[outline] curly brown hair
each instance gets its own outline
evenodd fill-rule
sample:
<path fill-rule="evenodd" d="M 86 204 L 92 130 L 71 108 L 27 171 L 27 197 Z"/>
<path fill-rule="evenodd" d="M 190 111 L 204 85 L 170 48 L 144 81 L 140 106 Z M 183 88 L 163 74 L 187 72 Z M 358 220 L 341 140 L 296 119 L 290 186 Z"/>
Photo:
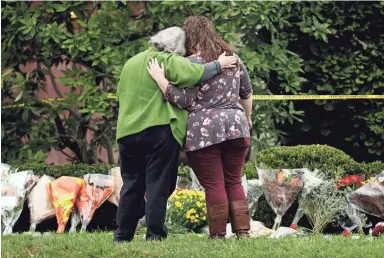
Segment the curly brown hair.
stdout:
<path fill-rule="evenodd" d="M 230 45 L 222 39 L 222 38 L 216 31 L 214 26 L 208 18 L 201 16 L 190 16 L 185 20 L 184 24 L 184 28 L 186 35 L 186 43 L 187 55 L 191 55 L 199 51 L 201 52 L 201 57 L 205 60 L 203 61 L 207 63 L 217 59 L 224 51 L 228 55 L 233 55 L 233 51 Z"/>

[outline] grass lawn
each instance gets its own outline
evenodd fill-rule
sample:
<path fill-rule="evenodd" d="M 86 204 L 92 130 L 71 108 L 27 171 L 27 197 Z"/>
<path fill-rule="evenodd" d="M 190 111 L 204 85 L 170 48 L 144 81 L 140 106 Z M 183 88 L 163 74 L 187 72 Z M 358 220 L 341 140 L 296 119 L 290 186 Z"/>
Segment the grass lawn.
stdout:
<path fill-rule="evenodd" d="M 254 238 L 237 241 L 237 240 L 214 241 L 208 240 L 206 235 L 189 234 L 185 235 L 172 235 L 164 242 L 145 242 L 142 235 L 138 236 L 133 242 L 116 246 L 112 241 L 113 233 L 80 233 L 72 234 L 42 236 L 16 235 L 2 237 L 2 246 L 1 257 L 5 258 L 12 257 L 72 257 L 76 258 L 89 257 L 175 257 L 218 257 L 222 258 L 231 257 L 346 257 L 384 257 L 384 238 L 373 239 L 369 240 L 365 235 L 359 239 L 345 238 L 341 236 L 333 236 L 332 240 L 327 240 L 321 235 L 312 236 L 308 238 L 286 238 L 282 239 Z"/>

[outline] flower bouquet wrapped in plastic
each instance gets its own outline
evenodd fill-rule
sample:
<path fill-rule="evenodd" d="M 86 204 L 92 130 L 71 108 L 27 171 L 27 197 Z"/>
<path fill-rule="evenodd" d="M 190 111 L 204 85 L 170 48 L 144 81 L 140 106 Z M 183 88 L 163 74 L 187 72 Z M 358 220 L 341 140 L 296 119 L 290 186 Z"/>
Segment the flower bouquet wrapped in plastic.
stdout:
<path fill-rule="evenodd" d="M 24 171 L 22 172 L 12 173 L 2 177 L 1 188 L 1 211 L 2 231 L 4 235 L 11 234 L 13 228 L 20 216 L 23 209 L 25 199 L 29 192 L 35 184 L 37 180 L 34 175 L 32 171 Z"/>
<path fill-rule="evenodd" d="M 204 192 L 204 189 L 199 182 L 198 178 L 197 177 L 191 167 L 190 170 L 190 175 L 192 183 L 191 184 L 191 190 L 201 191 Z"/>
<path fill-rule="evenodd" d="M 310 194 L 312 190 L 321 185 L 324 181 L 325 180 L 323 175 L 318 172 L 317 170 L 313 171 L 313 172 L 308 169 L 304 168 L 305 169 L 295 169 L 295 171 L 299 171 L 300 176 L 304 185 L 302 190 L 298 198 L 298 201 L 299 205 L 294 217 L 294 218 L 290 226 L 292 229 L 296 229 L 298 223 L 304 214 L 302 204 L 303 200 Z"/>
<path fill-rule="evenodd" d="M 344 212 L 337 216 L 336 219 L 338 223 L 343 229 L 343 234 L 345 237 L 349 237 L 352 231 L 356 229 L 356 228 L 362 232 L 363 227 L 370 227 L 372 226 L 371 222 L 370 225 L 366 225 L 367 218 L 366 218 L 365 214 L 362 213 L 358 211 L 355 207 L 350 204 L 346 204 Z"/>
<path fill-rule="evenodd" d="M 30 228 L 30 232 L 34 232 L 38 224 L 45 220 L 55 216 L 55 210 L 49 196 L 47 189 L 48 185 L 54 180 L 54 178 L 44 175 L 38 182 L 32 190 L 28 197 L 28 204 L 30 211 L 30 221 L 31 223 Z"/>
<path fill-rule="evenodd" d="M 263 193 L 262 183 L 261 180 L 257 179 L 247 180 L 246 176 L 245 174 L 242 178 L 242 183 L 244 190 L 245 193 L 247 197 L 248 203 L 248 207 L 251 218 L 253 216 L 256 210 L 259 198 L 260 198 Z"/>
<path fill-rule="evenodd" d="M 2 177 L 6 177 L 10 172 L 12 170 L 10 165 L 3 163 L 1 163 L 0 168 L 0 172 Z"/>
<path fill-rule="evenodd" d="M 48 184 L 48 193 L 55 209 L 56 217 L 58 225 L 57 233 L 64 233 L 66 225 L 67 225 L 70 215 L 73 211 L 76 199 L 79 193 L 84 186 L 84 180 L 79 178 L 63 176 Z"/>
<path fill-rule="evenodd" d="M 349 199 L 351 204 L 359 210 L 377 217 L 384 218 L 384 170 L 374 178 L 364 185 L 356 190 L 350 195 Z"/>
<path fill-rule="evenodd" d="M 76 206 L 79 212 L 81 220 L 82 226 L 82 231 L 85 231 L 88 225 L 92 219 L 95 211 L 98 208 L 106 201 L 113 191 L 113 185 L 112 176 L 100 174 L 88 174 L 84 175 L 84 179 L 85 183 L 84 187 L 80 191 L 78 197 L 76 201 Z"/>
<path fill-rule="evenodd" d="M 273 229 L 275 230 L 279 227 L 281 223 L 282 217 L 296 199 L 299 193 L 303 187 L 303 183 L 299 175 L 295 171 L 282 169 L 280 170 L 266 170 L 257 168 L 258 173 L 259 177 L 263 184 L 263 189 L 265 197 L 271 207 L 277 216 L 274 224 Z"/>
<path fill-rule="evenodd" d="M 109 174 L 112 178 L 113 186 L 113 191 L 112 193 L 107 200 L 119 207 L 120 193 L 123 183 L 120 170 L 120 167 L 114 167 L 116 168 L 112 168 L 109 172 Z"/>

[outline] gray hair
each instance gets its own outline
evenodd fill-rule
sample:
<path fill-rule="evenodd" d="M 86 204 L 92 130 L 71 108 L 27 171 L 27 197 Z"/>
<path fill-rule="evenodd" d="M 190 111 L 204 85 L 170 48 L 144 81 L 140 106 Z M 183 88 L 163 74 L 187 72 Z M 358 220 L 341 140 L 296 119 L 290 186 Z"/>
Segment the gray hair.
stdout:
<path fill-rule="evenodd" d="M 185 47 L 185 39 L 186 39 L 184 30 L 178 27 L 170 27 L 159 32 L 155 35 L 150 38 L 149 43 L 149 44 L 154 46 L 158 49 L 156 50 L 167 52 L 174 53 L 178 54 L 182 56 L 185 56 L 186 52 Z"/>

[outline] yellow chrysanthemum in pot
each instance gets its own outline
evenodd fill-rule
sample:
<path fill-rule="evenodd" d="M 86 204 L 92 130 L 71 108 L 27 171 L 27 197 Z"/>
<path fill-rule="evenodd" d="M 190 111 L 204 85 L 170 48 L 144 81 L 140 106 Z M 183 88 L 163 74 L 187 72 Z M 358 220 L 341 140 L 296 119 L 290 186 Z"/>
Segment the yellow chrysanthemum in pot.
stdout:
<path fill-rule="evenodd" d="M 194 231 L 197 231 L 207 225 L 206 212 L 205 193 L 198 191 L 185 189 L 181 190 L 177 190 L 170 196 L 169 201 L 169 206 L 168 210 L 167 217 L 168 222 L 175 225 L 182 226 Z"/>

